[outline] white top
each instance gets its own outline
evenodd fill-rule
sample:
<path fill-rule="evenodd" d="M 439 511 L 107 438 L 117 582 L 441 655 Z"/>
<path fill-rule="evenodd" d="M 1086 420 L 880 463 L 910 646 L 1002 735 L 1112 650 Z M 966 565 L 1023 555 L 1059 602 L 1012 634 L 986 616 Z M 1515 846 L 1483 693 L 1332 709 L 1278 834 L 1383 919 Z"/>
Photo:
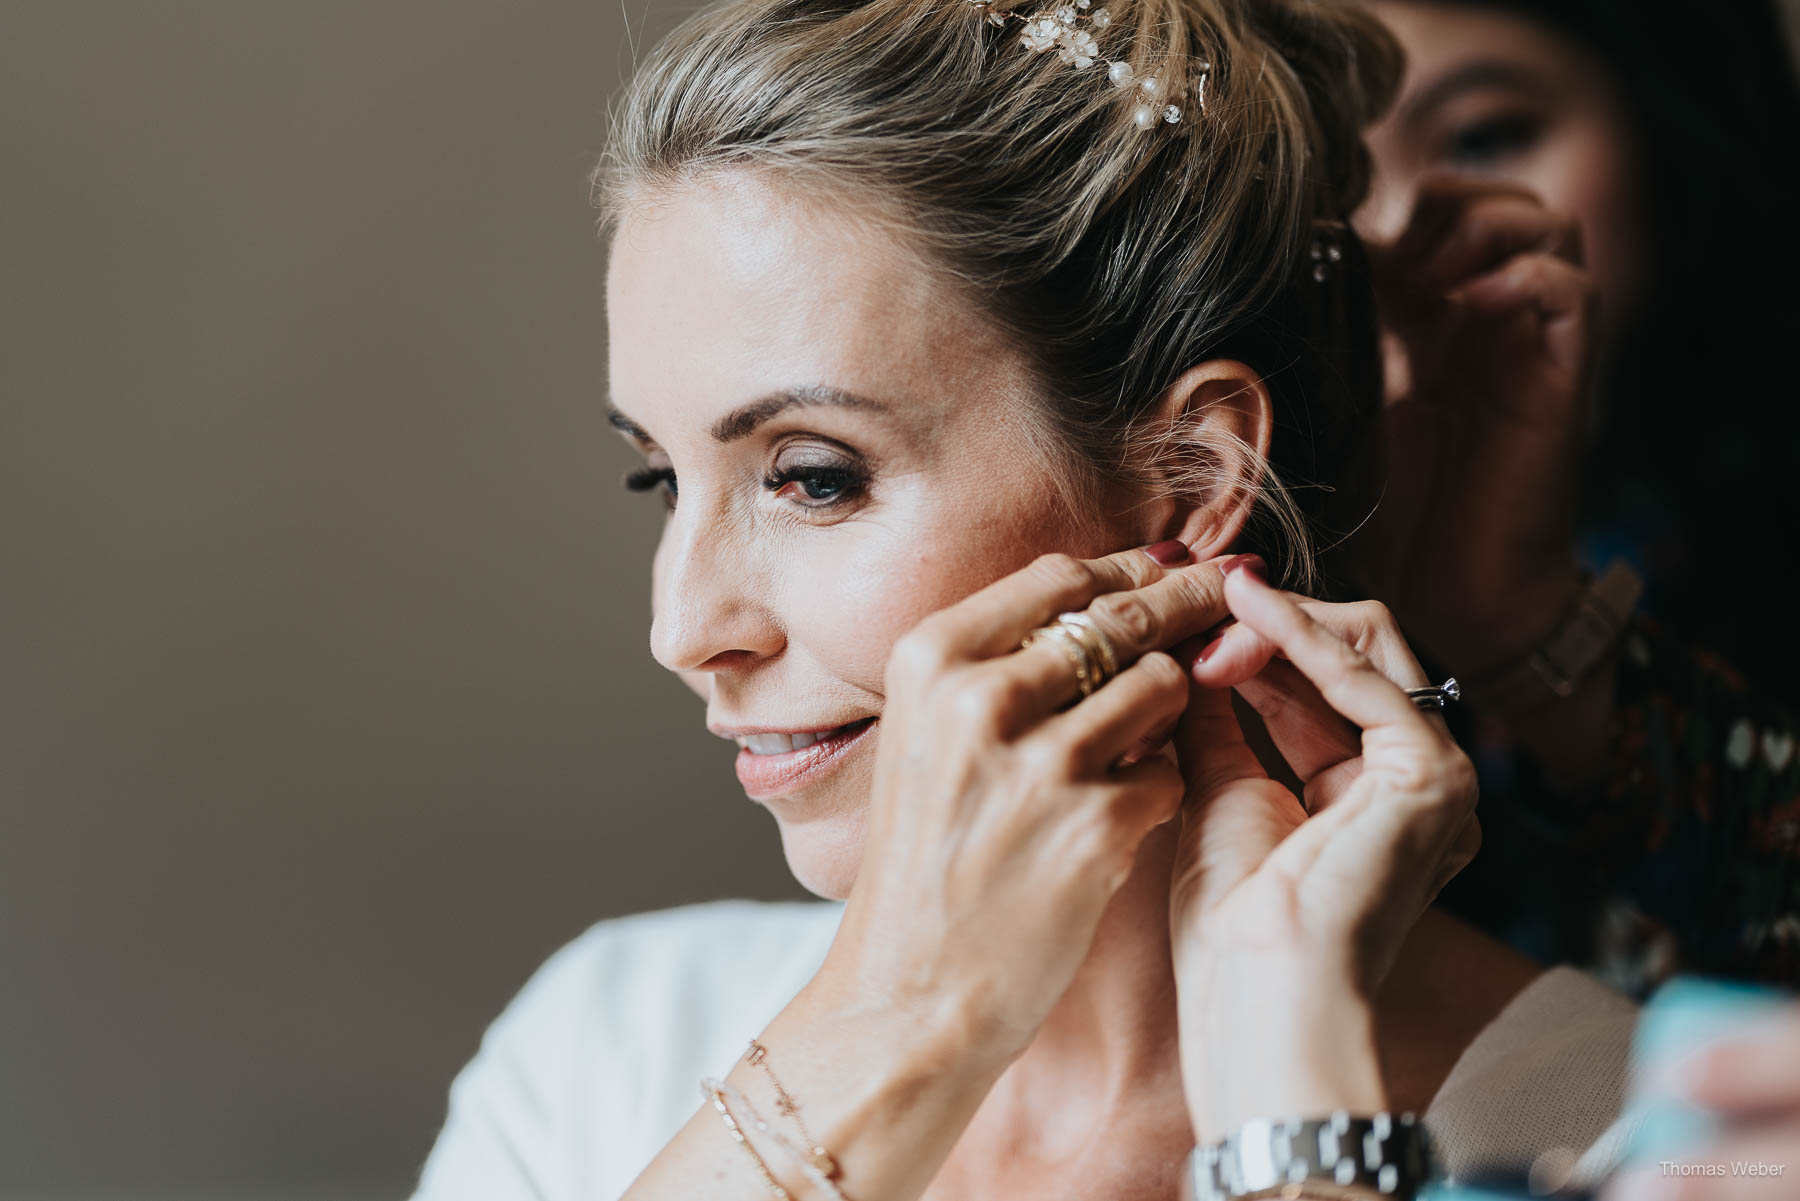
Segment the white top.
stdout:
<path fill-rule="evenodd" d="M 839 904 L 719 902 L 601 922 L 551 957 L 487 1031 L 479 1051 L 452 1085 L 448 1118 L 424 1168 L 414 1201 L 615 1201 L 700 1105 L 699 1079 L 725 1076 L 745 1047 L 810 979 L 822 962 L 843 908 Z M 1559 967 L 1546 972 L 1519 994 L 1464 1052 L 1424 1116 L 1447 1168 L 1458 1177 L 1485 1166 L 1521 1167 L 1551 1148 L 1591 1149 L 1582 1174 L 1605 1170 L 1617 1156 L 1623 1130 L 1607 1131 L 1620 1114 L 1635 1005 L 1577 970 Z"/>

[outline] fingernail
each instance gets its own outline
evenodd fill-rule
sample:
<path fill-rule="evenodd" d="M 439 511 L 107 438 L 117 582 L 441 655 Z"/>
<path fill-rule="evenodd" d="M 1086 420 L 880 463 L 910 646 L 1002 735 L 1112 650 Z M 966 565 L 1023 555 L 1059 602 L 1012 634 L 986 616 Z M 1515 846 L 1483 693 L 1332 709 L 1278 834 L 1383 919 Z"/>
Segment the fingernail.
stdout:
<path fill-rule="evenodd" d="M 1179 566 L 1189 560 L 1189 549 L 1182 541 L 1170 539 L 1143 547 L 1145 553 L 1154 561 L 1160 565 L 1167 567 Z"/>
<path fill-rule="evenodd" d="M 1198 653 L 1195 659 L 1196 665 L 1208 661 L 1218 650 L 1224 640 L 1224 634 L 1208 642 Z"/>
<path fill-rule="evenodd" d="M 1266 579 L 1266 565 L 1259 555 L 1246 553 L 1233 556 L 1220 565 L 1223 574 L 1228 575 L 1239 569 L 1246 569 L 1259 579 Z"/>

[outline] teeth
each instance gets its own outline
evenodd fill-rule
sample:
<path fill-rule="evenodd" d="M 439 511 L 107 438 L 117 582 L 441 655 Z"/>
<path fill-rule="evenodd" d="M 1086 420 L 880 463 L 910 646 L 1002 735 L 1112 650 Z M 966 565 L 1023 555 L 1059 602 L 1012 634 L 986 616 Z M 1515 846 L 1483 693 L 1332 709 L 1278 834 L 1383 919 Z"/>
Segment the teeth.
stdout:
<path fill-rule="evenodd" d="M 740 736 L 736 740 L 741 747 L 757 755 L 774 755 L 801 749 L 814 744 L 836 731 L 791 734 L 769 733 Z"/>

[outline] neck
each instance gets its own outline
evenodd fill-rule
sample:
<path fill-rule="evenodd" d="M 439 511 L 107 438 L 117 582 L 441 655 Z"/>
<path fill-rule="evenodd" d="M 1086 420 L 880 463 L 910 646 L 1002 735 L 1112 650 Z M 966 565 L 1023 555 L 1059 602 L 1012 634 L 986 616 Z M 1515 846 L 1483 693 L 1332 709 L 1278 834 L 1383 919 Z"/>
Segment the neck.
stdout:
<path fill-rule="evenodd" d="M 1109 1095 L 1124 1087 L 1137 1087 L 1145 1076 L 1158 1075 L 1170 1062 L 1177 1034 L 1176 1003 L 1169 923 L 1169 899 L 1177 830 L 1173 822 L 1151 833 L 1140 847 L 1132 873 L 1105 910 L 1085 962 L 1017 1066 L 1027 1075 L 1052 1071 L 1078 1071 L 1091 1087 L 1113 1085 L 1100 1091 Z"/>
<path fill-rule="evenodd" d="M 1050 1162 L 1070 1160 L 1100 1141 L 1118 1139 L 1123 1126 L 1131 1139 L 1192 1140 L 1178 1071 L 1176 1002 L 1169 927 L 1168 903 L 1177 831 L 1173 824 L 1154 831 L 1140 848 L 1132 874 L 1105 910 L 1086 960 L 1025 1053 L 1008 1070 L 989 1097 L 976 1123 L 990 1143 L 1013 1155 L 1026 1154 Z M 1172 1152 L 1185 1155 L 1185 1144 Z"/>

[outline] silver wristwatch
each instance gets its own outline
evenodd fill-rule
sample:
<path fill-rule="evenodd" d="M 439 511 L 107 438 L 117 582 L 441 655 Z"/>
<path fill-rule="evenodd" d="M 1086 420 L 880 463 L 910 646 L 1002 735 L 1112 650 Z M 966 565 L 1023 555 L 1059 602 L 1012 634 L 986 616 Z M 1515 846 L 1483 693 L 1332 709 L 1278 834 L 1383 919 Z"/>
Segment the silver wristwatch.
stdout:
<path fill-rule="evenodd" d="M 1411 1198 L 1434 1172 L 1434 1158 L 1426 1128 L 1410 1113 L 1353 1117 L 1342 1110 L 1325 1119 L 1253 1120 L 1221 1142 L 1196 1149 L 1191 1160 L 1195 1201 L 1236 1201 L 1247 1198 Z"/>

